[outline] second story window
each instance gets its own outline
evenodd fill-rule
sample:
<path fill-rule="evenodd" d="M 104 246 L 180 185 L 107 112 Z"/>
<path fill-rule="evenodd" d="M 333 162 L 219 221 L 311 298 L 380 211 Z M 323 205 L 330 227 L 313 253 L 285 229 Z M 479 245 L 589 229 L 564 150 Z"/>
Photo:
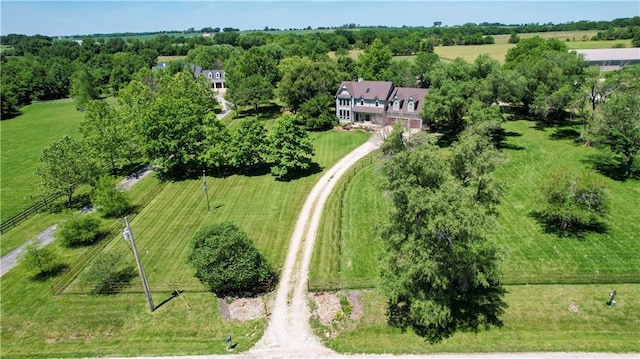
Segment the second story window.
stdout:
<path fill-rule="evenodd" d="M 393 110 L 398 111 L 399 109 L 399 100 L 395 99 L 397 100 L 394 100 L 393 106 Z"/>
<path fill-rule="evenodd" d="M 408 112 L 413 112 L 414 110 L 414 103 L 413 101 L 409 101 L 408 106 Z"/>
<path fill-rule="evenodd" d="M 379 106 L 379 102 L 380 101 L 376 100 L 375 105 L 377 108 Z"/>
<path fill-rule="evenodd" d="M 209 72 L 207 76 L 208 76 L 209 79 L 212 79 L 213 77 L 211 72 Z"/>
<path fill-rule="evenodd" d="M 363 106 L 364 105 L 364 101 L 362 98 L 360 101 L 360 105 Z"/>
<path fill-rule="evenodd" d="M 220 73 L 218 72 L 216 72 L 216 79 L 219 79 L 220 77 Z"/>

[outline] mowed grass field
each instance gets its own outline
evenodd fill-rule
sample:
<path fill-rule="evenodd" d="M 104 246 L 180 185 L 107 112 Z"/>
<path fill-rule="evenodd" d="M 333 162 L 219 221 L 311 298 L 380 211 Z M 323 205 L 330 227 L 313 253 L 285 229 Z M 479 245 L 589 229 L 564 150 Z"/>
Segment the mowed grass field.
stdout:
<path fill-rule="evenodd" d="M 0 121 L 0 181 L 0 219 L 5 220 L 18 213 L 34 202 L 28 196 L 37 194 L 39 179 L 35 174 L 36 169 L 40 164 L 39 157 L 43 148 L 65 135 L 79 137 L 78 124 L 82 117 L 82 113 L 76 110 L 75 105 L 71 99 L 35 103 L 21 108 L 21 115 L 11 119 Z"/>
<path fill-rule="evenodd" d="M 503 281 L 507 283 L 566 283 L 617 282 L 640 278 L 640 242 L 637 237 L 640 232 L 640 181 L 637 177 L 623 181 L 614 180 L 601 174 L 594 169 L 594 162 L 604 151 L 574 142 L 580 134 L 577 126 L 537 129 L 532 121 L 511 121 L 504 124 L 506 136 L 503 152 L 508 162 L 497 169 L 495 176 L 505 187 L 497 218 L 499 225 L 493 237 L 502 255 Z M 329 199 L 320 231 L 310 279 L 312 287 L 322 287 L 324 283 L 336 287 L 335 278 L 340 278 L 339 287 L 356 288 L 363 286 L 358 284 L 374 283 L 378 274 L 376 269 L 381 247 L 375 238 L 375 227 L 390 208 L 377 184 L 380 180 L 375 161 L 356 173 L 347 185 L 343 196 L 336 189 Z M 532 214 L 539 202 L 540 190 L 549 176 L 558 171 L 573 173 L 591 173 L 604 181 L 609 193 L 611 210 L 606 220 L 606 233 L 587 232 L 583 238 L 559 237 L 544 232 Z M 333 223 L 340 223 L 339 233 Z"/>
<path fill-rule="evenodd" d="M 156 305 L 170 297 L 174 282 L 177 289 L 184 289 L 183 297 L 191 308 L 178 298 L 168 301 L 153 313 L 149 313 L 142 293 L 95 296 L 68 294 L 53 297 L 48 282 L 33 281 L 21 264 L 2 278 L 2 357 L 83 357 L 87 356 L 178 355 L 226 352 L 225 337 L 231 333 L 238 351 L 246 350 L 260 338 L 265 324 L 265 319 L 241 323 L 225 321 L 219 316 L 216 296 L 205 291 L 186 262 L 189 241 L 197 229 L 204 225 L 230 220 L 246 231 L 259 249 L 277 269 L 281 269 L 295 221 L 307 194 L 322 173 L 318 172 L 286 183 L 277 181 L 270 175 L 255 176 L 207 177 L 212 212 L 208 213 L 201 178 L 169 183 L 132 221 L 132 226 Z M 315 161 L 323 170 L 369 138 L 367 133 L 330 131 L 311 133 L 316 151 Z M 118 235 L 105 250 L 118 251 L 133 265 L 132 254 Z M 63 249 L 54 241 L 53 247 L 69 264 L 84 251 Z M 145 178 L 138 186 L 153 186 L 156 178 Z M 130 288 L 140 288 L 139 280 L 135 277 Z"/>
<path fill-rule="evenodd" d="M 640 278 L 640 221 L 640 182 L 637 178 L 618 182 L 595 171 L 592 162 L 601 151 L 573 141 L 580 134 L 577 126 L 537 129 L 534 122 L 526 121 L 505 122 L 506 139 L 503 152 L 509 161 L 496 171 L 496 177 L 506 185 L 498 216 L 499 226 L 494 239 L 502 255 L 502 278 L 505 283 L 542 282 L 552 284 L 538 285 L 507 285 L 509 308 L 504 316 L 505 328 L 475 334 L 461 333 L 433 347 L 411 332 L 405 333 L 386 325 L 385 296 L 375 290 L 364 293 L 364 317 L 356 322 L 347 324 L 343 333 L 326 343 L 339 352 L 409 353 L 455 352 L 572 351 L 640 351 L 640 284 L 587 284 L 593 281 L 616 282 Z M 389 210 L 389 204 L 379 187 L 379 163 L 365 159 L 355 166 L 356 170 L 339 184 L 329 198 L 321 223 L 310 273 L 310 286 L 313 290 L 372 288 L 377 284 L 382 243 L 375 237 L 375 228 Z M 539 186 L 556 170 L 576 172 L 591 172 L 605 181 L 611 196 L 611 212 L 607 219 L 607 233 L 589 233 L 583 238 L 560 238 L 543 232 L 530 213 L 538 201 Z M 625 305 L 608 308 L 605 304 L 609 292 L 614 289 L 625 292 Z"/>
<path fill-rule="evenodd" d="M 417 335 L 410 329 L 403 333 L 400 329 L 389 327 L 386 322 L 385 295 L 377 291 L 364 291 L 360 297 L 364 307 L 362 319 L 346 325 L 346 329 L 339 335 L 324 341 L 331 348 L 339 352 L 354 353 L 388 353 L 401 354 L 494 352 L 595 352 L 636 353 L 640 351 L 640 284 L 621 284 L 616 286 L 604 285 L 574 285 L 506 286 L 507 293 L 505 299 L 509 306 L 502 317 L 504 324 L 502 328 L 481 329 L 479 333 L 459 332 L 437 344 L 432 345 Z M 616 305 L 612 308 L 607 306 L 608 294 L 612 289 L 617 289 Z"/>

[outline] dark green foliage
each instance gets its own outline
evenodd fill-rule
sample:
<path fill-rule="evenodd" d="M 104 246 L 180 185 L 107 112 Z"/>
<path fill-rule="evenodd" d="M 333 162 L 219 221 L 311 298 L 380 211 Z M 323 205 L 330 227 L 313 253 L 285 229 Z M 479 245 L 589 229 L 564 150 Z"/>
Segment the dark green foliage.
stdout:
<path fill-rule="evenodd" d="M 93 191 L 91 197 L 93 206 L 103 215 L 106 217 L 118 217 L 126 213 L 130 207 L 130 203 L 126 193 L 120 189 L 116 187 L 116 182 L 111 176 L 101 176 L 96 187 Z"/>
<path fill-rule="evenodd" d="M 390 64 L 393 56 L 391 51 L 388 46 L 385 45 L 380 38 L 376 38 L 365 50 L 360 56 L 357 63 L 358 73 L 360 77 L 366 80 L 380 80 L 383 73 Z"/>
<path fill-rule="evenodd" d="M 231 145 L 232 157 L 231 162 L 235 167 L 247 170 L 256 169 L 265 164 L 265 158 L 267 150 L 267 132 L 263 125 L 255 118 L 252 117 L 242 121 L 242 122 L 232 137 L 232 147 Z"/>
<path fill-rule="evenodd" d="M 96 90 L 97 84 L 97 80 L 92 72 L 87 67 L 83 66 L 75 71 L 71 77 L 70 88 L 70 96 L 75 100 L 77 108 L 83 110 L 89 101 L 98 98 L 99 93 Z"/>
<path fill-rule="evenodd" d="M 455 151 L 454 159 L 450 160 L 443 150 L 430 142 L 395 154 L 385 163 L 382 171 L 385 179 L 384 187 L 388 191 L 393 207 L 391 215 L 378 232 L 386 247 L 381 271 L 382 288 L 388 296 L 389 324 L 404 329 L 411 327 L 419 335 L 433 343 L 449 337 L 456 332 L 503 325 L 500 317 L 507 305 L 502 298 L 506 292 L 499 283 L 498 254 L 487 236 L 496 224 L 489 206 L 484 205 L 478 195 L 478 181 L 467 181 L 472 177 L 478 178 L 481 171 L 489 172 L 491 167 L 478 164 L 486 158 L 471 159 L 467 156 L 466 145 Z M 492 146 L 483 144 L 471 147 L 480 148 L 482 152 L 491 150 Z"/>
<path fill-rule="evenodd" d="M 188 257 L 188 262 L 195 270 L 195 276 L 213 292 L 220 297 L 228 295 L 246 294 L 255 295 L 271 289 L 275 275 L 274 271 L 266 260 L 257 250 L 244 231 L 240 230 L 237 226 L 229 222 L 204 227 L 198 230 L 190 242 L 190 251 Z"/>
<path fill-rule="evenodd" d="M 308 130 L 318 130 L 329 129 L 333 127 L 333 125 L 337 123 L 337 119 L 335 115 L 335 111 L 332 110 L 335 103 L 334 97 L 328 94 L 324 93 L 315 96 L 303 103 L 300 109 L 300 114 L 303 122 L 302 123 Z"/>
<path fill-rule="evenodd" d="M 85 215 L 75 214 L 66 221 L 60 224 L 56 232 L 56 237 L 67 247 L 73 247 L 91 245 L 95 243 L 104 232 L 102 226 L 102 222 L 98 217 L 91 215 Z"/>
<path fill-rule="evenodd" d="M 627 91 L 612 95 L 602 106 L 603 113 L 601 118 L 596 125 L 596 137 L 602 143 L 610 147 L 613 152 L 622 156 L 625 162 L 624 173 L 627 177 L 631 175 L 631 170 L 635 157 L 640 151 L 640 91 L 627 90 Z"/>
<path fill-rule="evenodd" d="M 87 271 L 81 276 L 80 281 L 84 288 L 89 287 L 90 293 L 94 295 L 101 294 L 115 294 L 121 290 L 123 286 L 127 285 L 136 275 L 136 271 L 133 265 L 128 265 L 125 261 L 122 255 L 111 252 L 101 252 L 96 257 Z"/>
<path fill-rule="evenodd" d="M 346 75 L 338 69 L 338 65 L 332 61 L 313 61 L 308 58 L 302 58 L 292 64 L 281 66 L 283 76 L 278 86 L 278 96 L 286 105 L 294 111 L 298 111 L 302 104 L 319 95 L 333 95 L 340 82 Z"/>
<path fill-rule="evenodd" d="M 278 120 L 268 137 L 269 147 L 267 155 L 267 160 L 271 165 L 271 174 L 279 179 L 287 177 L 299 171 L 309 169 L 314 153 L 313 145 L 306 132 L 299 126 L 295 123 L 300 121 L 299 115 L 288 115 Z"/>
<path fill-rule="evenodd" d="M 80 125 L 80 131 L 86 144 L 94 158 L 99 159 L 102 165 L 113 171 L 130 163 L 131 159 L 130 142 L 132 139 L 130 128 L 122 117 L 104 101 L 98 100 L 91 100 L 86 105 L 86 110 Z"/>
<path fill-rule="evenodd" d="M 382 152 L 387 156 L 392 156 L 399 153 L 403 151 L 407 148 L 403 134 L 404 134 L 404 128 L 401 122 L 396 122 L 394 125 L 392 130 L 388 137 L 386 137 L 382 145 Z"/>
<path fill-rule="evenodd" d="M 545 225 L 546 230 L 562 235 L 573 235 L 589 229 L 600 230 L 604 227 L 603 222 L 609 210 L 609 199 L 604 184 L 592 178 L 562 173 L 555 173 L 543 187 L 541 200 L 542 206 L 541 210 L 535 214 Z"/>

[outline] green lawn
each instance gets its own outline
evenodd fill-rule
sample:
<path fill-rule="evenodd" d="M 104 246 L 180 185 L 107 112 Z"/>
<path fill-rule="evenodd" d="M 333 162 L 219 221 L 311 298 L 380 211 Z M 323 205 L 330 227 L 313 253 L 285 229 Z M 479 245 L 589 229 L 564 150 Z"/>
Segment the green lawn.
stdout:
<path fill-rule="evenodd" d="M 71 294 L 52 296 L 48 283 L 31 280 L 21 264 L 2 278 L 2 331 L 2 357 L 50 357 L 112 355 L 182 355 L 226 352 L 223 339 L 230 333 L 238 344 L 238 350 L 246 350 L 261 336 L 265 323 L 264 319 L 244 323 L 226 322 L 219 317 L 216 298 L 203 290 L 186 263 L 187 244 L 194 232 L 202 225 L 230 220 L 246 231 L 261 251 L 277 269 L 281 269 L 296 218 L 307 194 L 320 176 L 320 172 L 288 182 L 278 182 L 271 176 L 231 176 L 227 178 L 207 177 L 212 211 L 208 213 L 200 179 L 168 183 L 163 189 L 131 222 L 156 304 L 168 298 L 174 282 L 178 289 L 185 289 L 183 296 L 190 305 L 190 309 L 177 297 L 149 315 L 142 293 L 135 293 L 93 297 Z M 370 136 L 361 132 L 346 132 L 331 131 L 310 133 L 317 153 L 315 160 L 323 171 Z M 69 264 L 84 251 L 63 249 L 54 241 L 53 247 Z M 106 249 L 120 251 L 132 262 L 131 253 L 118 235 Z M 143 186 L 154 187 L 155 178 L 142 180 Z M 133 289 L 141 287 L 137 278 L 130 284 Z M 74 282 L 71 291 L 79 286 Z"/>
<path fill-rule="evenodd" d="M 507 286 L 508 293 L 505 298 L 509 306 L 502 318 L 504 327 L 482 330 L 478 333 L 461 332 L 433 346 L 409 330 L 403 334 L 400 329 L 390 327 L 386 324 L 385 295 L 375 291 L 364 292 L 361 296 L 364 306 L 364 315 L 359 321 L 347 323 L 345 331 L 336 337 L 325 341 L 330 348 L 339 352 L 354 353 L 388 353 L 403 354 L 455 352 L 459 353 L 474 352 L 609 352 L 640 352 L 640 284 L 621 284 L 616 286 L 604 285 L 554 285 L 532 286 Z M 614 308 L 607 307 L 608 293 L 613 289 L 617 291 L 616 304 Z M 317 335 L 324 338 L 324 331 L 320 328 Z"/>
<path fill-rule="evenodd" d="M 0 121 L 0 150 L 1 154 L 0 167 L 0 219 L 6 220 L 32 204 L 33 200 L 26 198 L 30 195 L 37 194 L 37 187 L 39 180 L 35 173 L 36 168 L 40 165 L 39 157 L 43 148 L 65 135 L 79 137 L 78 124 L 83 115 L 76 109 L 71 99 L 35 103 L 21 108 L 21 115 L 9 120 Z"/>

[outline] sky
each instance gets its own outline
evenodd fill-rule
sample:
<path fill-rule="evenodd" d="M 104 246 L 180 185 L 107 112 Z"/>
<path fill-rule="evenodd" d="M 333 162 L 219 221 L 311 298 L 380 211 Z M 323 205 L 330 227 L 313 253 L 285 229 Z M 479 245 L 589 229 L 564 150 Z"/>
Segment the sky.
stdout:
<path fill-rule="evenodd" d="M 311 0 L 283 1 L 276 0 L 194 1 L 27 1 L 12 1 L 0 0 L 0 32 L 4 35 L 11 33 L 31 35 L 65 36 L 101 33 L 185 30 L 192 27 L 198 30 L 205 27 L 231 27 L 243 30 L 262 29 L 266 27 L 284 29 L 295 28 L 339 26 L 345 24 L 400 26 L 432 26 L 435 21 L 441 21 L 443 26 L 461 25 L 465 23 L 497 22 L 508 24 L 541 23 L 558 23 L 583 20 L 611 20 L 616 18 L 640 16 L 640 1 L 585 0 L 561 1 L 492 1 L 370 0 L 366 1 L 334 0 L 315 1 Z"/>

